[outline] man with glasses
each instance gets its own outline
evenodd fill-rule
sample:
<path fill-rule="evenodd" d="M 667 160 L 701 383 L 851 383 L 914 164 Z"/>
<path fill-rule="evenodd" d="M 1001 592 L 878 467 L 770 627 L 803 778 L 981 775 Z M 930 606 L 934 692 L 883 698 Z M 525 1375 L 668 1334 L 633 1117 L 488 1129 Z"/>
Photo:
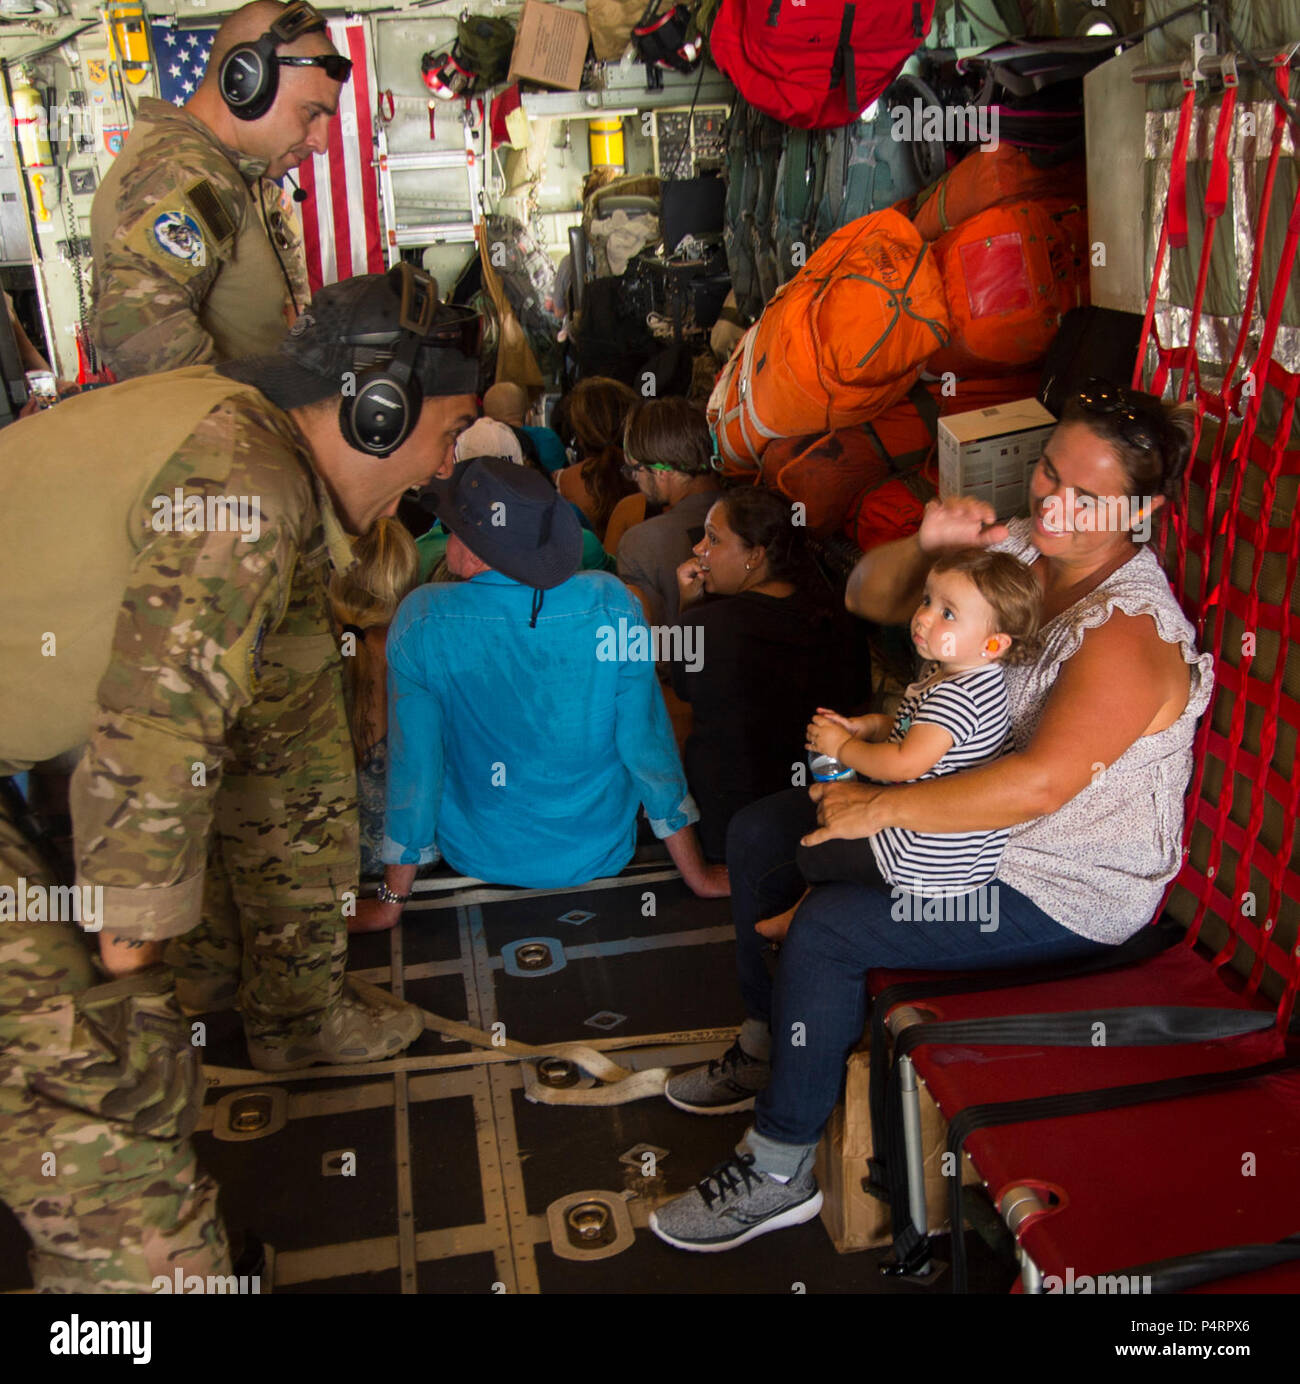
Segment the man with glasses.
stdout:
<path fill-rule="evenodd" d="M 275 182 L 327 147 L 329 122 L 337 111 L 341 87 L 350 77 L 350 61 L 338 55 L 325 32 L 325 20 L 309 4 L 259 0 L 231 13 L 217 32 L 202 82 L 183 108 L 146 97 L 124 147 L 95 195 L 91 216 L 94 281 L 93 330 L 97 346 L 118 379 L 271 351 L 310 297 L 300 241 Z"/>
<path fill-rule="evenodd" d="M 625 429 L 624 451 L 627 461 L 622 473 L 635 483 L 650 504 L 663 507 L 663 512 L 628 529 L 617 549 L 617 575 L 638 592 L 651 624 L 674 623 L 679 615 L 678 567 L 690 558 L 694 547 L 704 535 L 705 516 L 720 494 L 712 437 L 704 414 L 684 399 L 671 397 L 641 402 L 629 416 Z"/>

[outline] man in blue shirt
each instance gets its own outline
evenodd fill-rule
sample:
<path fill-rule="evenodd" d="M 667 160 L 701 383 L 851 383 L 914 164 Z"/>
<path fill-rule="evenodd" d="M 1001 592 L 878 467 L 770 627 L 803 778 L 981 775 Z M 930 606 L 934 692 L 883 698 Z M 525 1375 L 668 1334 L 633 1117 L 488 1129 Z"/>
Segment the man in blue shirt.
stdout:
<path fill-rule="evenodd" d="M 702 897 L 729 893 L 725 867 L 705 865 L 692 823 L 697 820 L 655 674 L 649 643 L 627 638 L 643 620 L 635 600 L 617 579 L 603 572 L 578 572 L 582 532 L 571 507 L 536 473 L 502 458 L 477 458 L 457 466 L 450 479 L 430 485 L 441 520 L 451 532 L 446 560 L 461 582 L 423 586 L 402 602 L 388 636 L 390 740 L 383 887 L 371 926 L 395 924 L 419 866 L 435 858 L 435 848 L 461 873 L 502 884 L 555 889 L 618 873 L 633 857 L 639 803 L 691 888 Z"/>

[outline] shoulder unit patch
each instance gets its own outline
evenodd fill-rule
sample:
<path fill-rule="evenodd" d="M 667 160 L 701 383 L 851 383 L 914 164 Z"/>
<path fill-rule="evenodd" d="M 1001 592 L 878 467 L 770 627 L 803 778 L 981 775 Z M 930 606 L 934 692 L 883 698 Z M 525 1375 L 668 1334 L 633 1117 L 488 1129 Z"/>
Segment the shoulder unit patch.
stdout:
<path fill-rule="evenodd" d="M 219 246 L 233 238 L 236 228 L 236 224 L 208 179 L 200 179 L 185 189 L 185 197 L 213 240 Z"/>
<path fill-rule="evenodd" d="M 182 211 L 163 211 L 153 219 L 150 234 L 159 249 L 197 269 L 205 268 L 207 261 L 207 251 L 202 232 L 195 219 Z"/>

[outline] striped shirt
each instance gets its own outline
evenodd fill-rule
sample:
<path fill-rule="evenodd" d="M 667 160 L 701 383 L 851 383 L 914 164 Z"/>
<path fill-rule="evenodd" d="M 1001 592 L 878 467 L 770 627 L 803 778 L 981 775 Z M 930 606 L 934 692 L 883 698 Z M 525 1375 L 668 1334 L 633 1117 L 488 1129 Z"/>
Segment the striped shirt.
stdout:
<path fill-rule="evenodd" d="M 1009 704 L 1002 667 L 997 664 L 976 668 L 927 686 L 924 677 L 938 666 L 930 662 L 922 670 L 922 680 L 907 687 L 889 738 L 891 743 L 900 743 L 915 723 L 935 724 L 952 735 L 953 745 L 936 764 L 916 781 L 940 777 L 996 760 L 1011 748 Z M 1007 829 L 957 833 L 922 833 L 887 827 L 870 839 L 878 867 L 887 881 L 923 896 L 958 894 L 977 888 L 994 878 L 1009 834 Z"/>

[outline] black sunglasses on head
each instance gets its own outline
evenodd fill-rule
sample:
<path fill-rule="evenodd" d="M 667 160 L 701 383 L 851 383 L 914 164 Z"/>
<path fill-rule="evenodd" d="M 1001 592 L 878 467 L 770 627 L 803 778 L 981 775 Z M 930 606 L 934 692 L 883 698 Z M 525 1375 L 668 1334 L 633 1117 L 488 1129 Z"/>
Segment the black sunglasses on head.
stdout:
<path fill-rule="evenodd" d="M 315 56 L 277 56 L 275 60 L 278 65 L 298 67 L 315 66 L 322 68 L 328 77 L 341 84 L 349 80 L 352 68 L 352 60 L 337 54 L 327 54 Z"/>
<path fill-rule="evenodd" d="M 1154 406 L 1144 397 L 1136 397 L 1126 387 L 1095 377 L 1088 380 L 1084 390 L 1077 395 L 1079 404 L 1085 411 L 1100 417 L 1116 417 L 1126 442 L 1153 452 L 1159 449 L 1161 432 L 1165 423 L 1163 407 L 1157 402 Z"/>

